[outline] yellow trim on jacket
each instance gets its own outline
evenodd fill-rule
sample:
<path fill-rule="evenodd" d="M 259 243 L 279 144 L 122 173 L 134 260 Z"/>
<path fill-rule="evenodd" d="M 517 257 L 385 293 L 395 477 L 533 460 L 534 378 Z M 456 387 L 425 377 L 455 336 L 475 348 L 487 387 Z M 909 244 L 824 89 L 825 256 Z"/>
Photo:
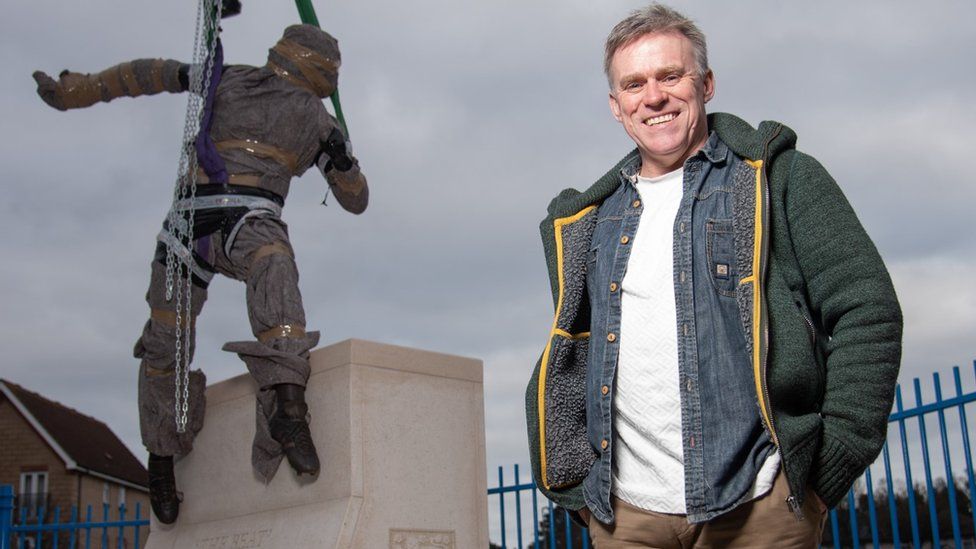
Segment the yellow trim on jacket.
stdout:
<path fill-rule="evenodd" d="M 742 279 L 739 284 L 751 283 L 753 287 L 753 310 L 752 327 L 753 351 L 752 355 L 754 379 L 761 414 L 774 444 L 779 447 L 778 439 L 773 427 L 771 408 L 767 398 L 763 381 L 764 376 L 762 356 L 762 348 L 765 344 L 761 328 L 762 324 L 762 305 L 763 293 L 761 275 L 761 257 L 766 228 L 763 223 L 763 201 L 765 196 L 762 175 L 764 160 L 753 160 L 745 159 L 746 163 L 755 169 L 755 200 L 752 275 Z"/>
<path fill-rule="evenodd" d="M 563 306 L 564 290 L 563 256 L 562 227 L 577 221 L 596 208 L 595 204 L 585 208 L 572 216 L 555 219 L 553 223 L 556 247 L 558 286 L 558 295 L 552 328 L 543 355 L 539 371 L 537 392 L 538 396 L 538 410 L 541 477 L 544 488 L 552 489 L 547 477 L 545 437 L 545 392 L 547 368 L 552 345 L 553 338 L 557 335 L 571 339 L 580 339 L 589 337 L 589 332 L 571 334 L 557 327 L 559 317 Z"/>

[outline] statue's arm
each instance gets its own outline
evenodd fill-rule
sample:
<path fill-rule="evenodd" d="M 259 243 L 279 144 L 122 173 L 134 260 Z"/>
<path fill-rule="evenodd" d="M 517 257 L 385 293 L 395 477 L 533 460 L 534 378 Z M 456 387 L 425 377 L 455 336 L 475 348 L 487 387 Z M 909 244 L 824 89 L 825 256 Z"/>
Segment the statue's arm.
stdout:
<path fill-rule="evenodd" d="M 337 121 L 329 114 L 325 112 L 326 122 L 324 126 L 327 131 L 320 140 L 320 151 L 315 163 L 329 184 L 331 189 L 337 200 L 344 209 L 356 214 L 362 213 L 367 208 L 369 192 L 366 178 L 362 173 L 357 159 L 353 156 L 351 144 L 346 136 L 339 127 Z"/>
<path fill-rule="evenodd" d="M 106 102 L 118 97 L 125 96 L 132 97 L 157 94 L 163 92 L 178 93 L 188 90 L 189 65 L 174 60 L 152 59 L 139 59 L 116 65 L 98 73 L 90 74 L 77 73 L 66 70 L 60 73 L 58 81 L 41 71 L 37 71 L 32 75 L 37 83 L 37 93 L 45 103 L 58 110 L 64 110 L 87 107 L 101 101 Z"/>

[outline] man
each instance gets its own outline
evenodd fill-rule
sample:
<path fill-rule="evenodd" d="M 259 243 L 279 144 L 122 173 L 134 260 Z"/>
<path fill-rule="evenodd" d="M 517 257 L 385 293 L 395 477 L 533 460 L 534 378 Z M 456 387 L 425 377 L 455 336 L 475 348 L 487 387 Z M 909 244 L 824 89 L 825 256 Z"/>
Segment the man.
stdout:
<path fill-rule="evenodd" d="M 284 453 L 296 473 L 316 475 L 320 466 L 308 425 L 304 389 L 309 375 L 308 352 L 318 343 L 319 332 L 307 332 L 295 263 L 285 224 L 280 217 L 291 179 L 317 164 L 343 208 L 358 215 L 368 206 L 368 187 L 336 121 L 320 101 L 335 91 L 340 60 L 337 40 L 312 25 L 288 26 L 281 40 L 270 50 L 267 66 L 225 66 L 215 93 L 210 135 L 219 154 L 216 174 L 197 173 L 196 198 L 178 205 L 159 236 L 147 299 L 152 313 L 134 350 L 141 361 L 139 387 L 140 422 L 143 442 L 148 450 L 151 506 L 160 522 L 171 523 L 177 519 L 180 499 L 173 472 L 173 456 L 187 455 L 203 422 L 205 378 L 199 370 L 190 373 L 188 407 L 176 415 L 175 350 L 178 329 L 190 324 L 190 341 L 182 341 L 184 352 L 192 353 L 194 322 L 205 301 L 208 283 L 216 272 L 246 283 L 248 314 L 256 341 L 228 343 L 223 349 L 238 353 L 259 385 L 257 427 L 251 459 L 259 476 L 270 481 Z M 84 107 L 121 96 L 187 91 L 190 67 L 176 61 L 143 59 L 121 64 L 94 75 L 63 72 L 57 82 L 41 72 L 35 73 L 40 97 L 59 110 Z M 166 251 L 190 259 L 192 318 L 179 319 L 176 296 L 167 297 Z M 193 242 L 175 237 L 168 229 L 169 222 L 185 223 L 194 220 Z M 185 433 L 176 428 L 178 414 L 186 421 Z"/>
<path fill-rule="evenodd" d="M 838 502 L 882 447 L 900 360 L 901 313 L 891 282 L 879 255 L 834 181 L 816 160 L 794 149 L 796 134 L 780 123 L 764 122 L 756 129 L 728 113 L 706 115 L 705 104 L 715 95 L 715 78 L 708 66 L 704 36 L 688 18 L 657 3 L 630 15 L 613 29 L 606 43 L 605 63 L 611 112 L 638 147 L 584 192 L 567 189 L 554 199 L 541 228 L 556 310 L 549 341 L 529 383 L 525 400 L 534 478 L 548 497 L 587 524 L 596 547 L 817 547 L 828 508 Z"/>

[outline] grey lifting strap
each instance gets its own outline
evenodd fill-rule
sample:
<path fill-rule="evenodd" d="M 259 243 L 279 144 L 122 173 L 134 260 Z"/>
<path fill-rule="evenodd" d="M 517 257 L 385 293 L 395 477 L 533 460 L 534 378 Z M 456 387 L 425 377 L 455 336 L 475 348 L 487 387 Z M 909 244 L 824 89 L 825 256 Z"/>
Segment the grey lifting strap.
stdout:
<path fill-rule="evenodd" d="M 174 215 L 169 215 L 168 219 L 176 225 L 176 229 L 184 234 L 188 221 L 182 214 L 208 209 L 247 207 L 248 211 L 238 219 L 224 242 L 224 252 L 229 254 L 238 233 L 247 218 L 264 215 L 281 216 L 282 208 L 274 201 L 261 197 L 242 195 L 215 195 L 211 196 L 200 196 L 175 202 L 171 211 Z M 173 229 L 162 229 L 156 239 L 165 244 L 184 264 L 188 265 L 193 274 L 207 283 L 211 281 L 214 273 L 200 266 L 193 258 L 191 250 L 175 235 Z"/>

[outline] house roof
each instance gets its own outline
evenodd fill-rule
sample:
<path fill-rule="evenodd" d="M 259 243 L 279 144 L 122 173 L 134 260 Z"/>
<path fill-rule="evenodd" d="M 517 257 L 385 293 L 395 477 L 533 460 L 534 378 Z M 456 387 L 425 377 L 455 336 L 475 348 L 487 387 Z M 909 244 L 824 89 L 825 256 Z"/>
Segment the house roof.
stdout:
<path fill-rule="evenodd" d="M 9 399 L 29 423 L 64 462 L 67 468 L 89 473 L 95 476 L 145 490 L 148 482 L 148 473 L 144 466 L 111 430 L 105 423 L 4 379 L 0 379 L 0 392 Z"/>

